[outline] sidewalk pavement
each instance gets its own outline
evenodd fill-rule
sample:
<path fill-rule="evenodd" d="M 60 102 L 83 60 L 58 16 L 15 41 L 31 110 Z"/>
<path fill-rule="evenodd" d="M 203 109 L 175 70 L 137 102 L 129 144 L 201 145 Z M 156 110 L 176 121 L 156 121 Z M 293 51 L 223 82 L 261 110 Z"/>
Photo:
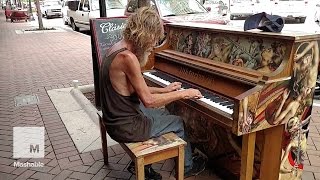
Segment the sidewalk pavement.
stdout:
<path fill-rule="evenodd" d="M 93 84 L 93 74 L 92 69 L 90 36 L 84 35 L 80 33 L 70 31 L 53 33 L 29 34 L 16 34 L 14 30 L 30 29 L 30 23 L 20 22 L 11 23 L 5 21 L 4 12 L 0 10 L 0 125 L 0 179 L 104 179 L 136 179 L 126 169 L 130 159 L 118 144 L 108 148 L 110 165 L 104 166 L 102 152 L 100 149 L 84 153 L 79 153 L 76 148 L 62 121 L 48 95 L 47 90 L 72 86 L 72 80 L 78 80 L 82 85 Z M 13 128 L 19 126 L 44 126 L 46 131 L 45 134 L 45 159 L 19 159 L 18 162 L 31 162 L 40 161 L 44 163 L 44 167 L 19 168 L 13 167 L 13 163 L 18 160 L 12 158 L 13 132 Z M 305 160 L 305 170 L 303 179 L 307 180 L 320 179 L 320 107 L 315 107 L 313 113 L 313 121 L 310 126 L 310 130 L 308 142 L 308 159 Z M 29 95 L 32 94 L 37 94 L 39 98 L 39 104 L 16 107 L 14 103 L 14 97 L 21 95 Z M 163 174 L 163 179 L 172 179 L 173 161 L 169 160 L 154 164 L 154 168 Z M 212 177 L 210 172 L 208 171 L 201 176 L 193 177 L 188 179 L 197 179 L 201 180 L 208 179 L 217 179 Z"/>

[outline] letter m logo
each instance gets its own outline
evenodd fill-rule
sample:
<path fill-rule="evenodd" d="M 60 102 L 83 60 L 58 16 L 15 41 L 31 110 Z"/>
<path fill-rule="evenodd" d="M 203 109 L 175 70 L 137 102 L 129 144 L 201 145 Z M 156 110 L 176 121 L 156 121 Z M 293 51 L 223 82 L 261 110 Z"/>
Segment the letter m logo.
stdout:
<path fill-rule="evenodd" d="M 38 144 L 35 146 L 34 147 L 31 143 L 30 146 L 30 153 L 32 153 L 32 150 L 34 154 L 36 150 L 38 154 L 39 152 L 39 144 Z"/>
<path fill-rule="evenodd" d="M 45 156 L 45 128 L 43 127 L 13 127 L 13 157 L 17 159 L 22 158 L 44 158 Z"/>

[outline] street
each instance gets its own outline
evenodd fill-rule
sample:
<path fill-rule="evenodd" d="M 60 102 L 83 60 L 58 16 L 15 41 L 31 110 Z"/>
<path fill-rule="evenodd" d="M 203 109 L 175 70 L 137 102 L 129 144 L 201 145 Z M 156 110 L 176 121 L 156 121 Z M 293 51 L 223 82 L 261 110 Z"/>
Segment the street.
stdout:
<path fill-rule="evenodd" d="M 318 23 L 314 22 L 313 16 L 311 15 L 309 16 L 307 16 L 305 23 L 295 24 L 285 24 L 283 30 L 284 31 L 300 31 L 305 32 L 316 33 L 320 32 L 320 28 Z M 61 17 L 57 18 L 52 18 L 48 19 L 44 17 L 43 16 L 43 21 L 44 27 L 50 28 L 51 27 L 55 27 L 63 29 L 69 31 L 73 31 L 71 27 L 68 25 L 64 25 L 63 20 Z M 230 23 L 231 26 L 235 26 L 241 28 L 243 27 L 245 20 L 231 20 Z M 35 19 L 36 20 L 28 22 L 33 26 L 36 27 L 38 26 L 38 20 L 36 15 L 34 13 L 34 17 Z M 82 31 L 80 32 L 87 35 L 91 34 L 87 31 Z"/>

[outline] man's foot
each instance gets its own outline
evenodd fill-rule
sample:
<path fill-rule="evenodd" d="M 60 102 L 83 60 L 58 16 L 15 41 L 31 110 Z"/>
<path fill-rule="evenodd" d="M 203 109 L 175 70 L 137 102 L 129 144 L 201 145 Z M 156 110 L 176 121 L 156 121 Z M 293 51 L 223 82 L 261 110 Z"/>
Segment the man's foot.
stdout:
<path fill-rule="evenodd" d="M 148 165 L 146 166 L 145 167 L 145 179 L 148 180 L 162 180 L 162 178 L 161 174 L 155 171 L 154 170 L 151 166 L 152 165 Z"/>
<path fill-rule="evenodd" d="M 198 175 L 205 170 L 206 165 L 206 161 L 207 162 L 205 158 L 204 158 L 200 155 L 196 156 L 193 156 L 193 164 L 192 168 L 188 171 L 184 173 L 184 178 L 186 178 L 192 176 L 196 176 Z"/>
<path fill-rule="evenodd" d="M 154 170 L 151 166 L 152 165 L 146 165 L 145 168 L 145 180 L 162 180 L 162 178 L 161 174 L 155 171 Z M 135 164 L 132 160 L 131 163 L 129 165 L 127 169 L 130 173 L 135 174 Z"/>

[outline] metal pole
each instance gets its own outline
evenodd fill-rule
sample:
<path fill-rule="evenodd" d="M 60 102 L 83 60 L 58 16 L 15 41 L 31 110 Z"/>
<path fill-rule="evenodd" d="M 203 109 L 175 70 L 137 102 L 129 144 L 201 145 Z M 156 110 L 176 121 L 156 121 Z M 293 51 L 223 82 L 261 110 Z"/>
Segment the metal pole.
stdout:
<path fill-rule="evenodd" d="M 29 5 L 29 13 L 32 14 L 32 13 L 31 0 L 28 1 Z"/>
<path fill-rule="evenodd" d="M 106 1 L 108 0 L 99 0 L 99 5 L 100 13 L 100 17 L 107 17 L 106 8 Z"/>

